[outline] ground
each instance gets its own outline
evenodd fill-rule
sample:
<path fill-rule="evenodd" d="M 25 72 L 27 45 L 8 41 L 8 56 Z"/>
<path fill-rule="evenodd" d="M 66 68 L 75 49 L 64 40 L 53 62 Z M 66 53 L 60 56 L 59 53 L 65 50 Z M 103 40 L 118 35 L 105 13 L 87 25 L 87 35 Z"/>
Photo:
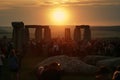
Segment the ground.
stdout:
<path fill-rule="evenodd" d="M 20 79 L 21 80 L 37 80 L 35 76 L 35 69 L 36 65 L 46 58 L 48 58 L 34 53 L 27 52 L 27 54 L 24 54 L 24 57 L 22 59 L 20 73 L 20 77 L 19 75 Z M 76 74 L 78 75 L 64 75 L 62 78 L 62 80 L 95 80 L 94 77 L 95 76 L 82 75 Z M 3 69 L 4 73 L 3 76 L 3 80 L 10 80 L 10 74 L 11 74 L 9 70 L 8 70 L 6 66 L 5 65 Z"/>
<path fill-rule="evenodd" d="M 32 53 L 34 54 L 30 53 L 32 54 L 27 54 L 23 57 L 21 70 L 20 75 L 20 80 L 37 80 L 35 76 L 34 70 L 37 64 L 41 62 L 40 61 L 44 60 L 44 59 L 48 57 L 44 57 L 40 55 L 36 54 Z M 64 75 L 62 78 L 62 80 L 95 80 L 94 77 L 94 76 L 81 75 L 77 74 L 79 75 Z"/>

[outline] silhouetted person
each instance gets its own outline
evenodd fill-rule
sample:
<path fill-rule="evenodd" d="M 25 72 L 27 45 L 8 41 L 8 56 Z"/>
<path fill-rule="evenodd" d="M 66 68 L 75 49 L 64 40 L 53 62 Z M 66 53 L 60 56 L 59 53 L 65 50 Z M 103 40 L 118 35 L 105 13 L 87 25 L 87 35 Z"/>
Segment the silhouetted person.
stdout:
<path fill-rule="evenodd" d="M 12 49 L 9 56 L 8 57 L 8 62 L 9 68 L 11 72 L 10 76 L 11 74 L 11 80 L 18 80 L 19 78 L 18 79 L 19 73 L 19 65 L 18 56 L 17 58 L 16 53 L 14 49 Z"/>
<path fill-rule="evenodd" d="M 38 67 L 37 71 L 36 76 L 38 80 L 42 80 L 42 77 L 41 76 L 44 69 L 44 68 L 45 67 L 41 66 L 39 67 Z"/>
<path fill-rule="evenodd" d="M 5 57 L 4 54 L 2 54 L 1 50 L 0 53 L 0 80 L 1 80 L 2 76 L 2 69 L 4 64 L 3 61 Z"/>
<path fill-rule="evenodd" d="M 105 66 L 102 66 L 97 70 L 96 75 L 96 80 L 111 80 L 110 73 L 110 69 L 109 68 Z"/>
<path fill-rule="evenodd" d="M 42 76 L 42 80 L 61 80 L 61 73 L 60 64 L 55 62 L 53 63 L 51 63 L 43 72 L 41 76 Z"/>
<path fill-rule="evenodd" d="M 3 37 L 0 41 L 0 47 L 2 52 L 6 57 L 7 53 L 8 40 L 7 36 L 3 36 Z"/>
<path fill-rule="evenodd" d="M 118 66 L 116 70 L 113 74 L 112 80 L 120 80 L 120 66 Z"/>

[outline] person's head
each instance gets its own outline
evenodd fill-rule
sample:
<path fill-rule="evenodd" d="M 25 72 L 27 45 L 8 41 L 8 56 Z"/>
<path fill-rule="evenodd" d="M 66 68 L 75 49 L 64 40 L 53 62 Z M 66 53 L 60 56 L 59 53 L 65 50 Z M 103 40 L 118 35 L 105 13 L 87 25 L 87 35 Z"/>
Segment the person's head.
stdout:
<path fill-rule="evenodd" d="M 48 65 L 44 65 L 44 70 L 46 70 L 50 67 Z"/>
<path fill-rule="evenodd" d="M 11 49 L 10 55 L 13 56 L 17 55 L 15 53 L 15 49 Z"/>
<path fill-rule="evenodd" d="M 56 62 L 54 62 L 50 64 L 49 67 L 56 69 L 60 69 L 60 63 Z"/>
<path fill-rule="evenodd" d="M 44 68 L 45 67 L 42 66 L 38 67 L 37 72 L 39 74 L 41 74 L 43 72 Z"/>

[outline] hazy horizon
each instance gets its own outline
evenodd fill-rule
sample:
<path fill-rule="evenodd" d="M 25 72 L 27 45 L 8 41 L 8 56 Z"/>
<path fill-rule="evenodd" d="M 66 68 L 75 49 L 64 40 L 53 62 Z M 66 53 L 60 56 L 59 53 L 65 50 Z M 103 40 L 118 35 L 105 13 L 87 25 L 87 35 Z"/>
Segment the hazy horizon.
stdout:
<path fill-rule="evenodd" d="M 108 27 L 91 27 L 92 38 L 120 38 L 120 26 L 112 26 L 114 27 L 108 26 L 110 27 L 106 26 Z M 65 27 L 51 27 L 53 28 L 49 27 L 51 28 L 52 37 L 64 37 L 64 35 Z M 0 27 L 0 37 L 3 38 L 1 37 L 5 35 L 10 38 L 12 37 L 12 27 Z M 34 33 L 35 29 L 32 29 L 30 31 L 30 33 L 32 37 L 33 39 L 34 37 Z M 73 32 L 75 27 L 70 27 L 71 31 L 71 35 L 73 38 Z M 32 33 L 31 31 L 32 30 Z"/>

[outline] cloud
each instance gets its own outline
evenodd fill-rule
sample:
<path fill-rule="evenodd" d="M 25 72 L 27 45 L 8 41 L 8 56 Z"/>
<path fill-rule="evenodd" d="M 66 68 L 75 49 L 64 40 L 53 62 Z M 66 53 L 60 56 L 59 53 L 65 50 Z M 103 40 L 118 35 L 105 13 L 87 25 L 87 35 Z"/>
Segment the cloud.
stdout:
<path fill-rule="evenodd" d="M 16 0 L 0 0 L 0 10 L 9 9 L 16 7 L 34 7 L 39 5 L 37 0 L 18 0 L 20 1 Z"/>
<path fill-rule="evenodd" d="M 120 5 L 120 0 L 38 0 L 39 4 L 40 4 L 44 5 L 42 4 L 47 5 L 71 5 L 69 6 L 74 5 Z"/>
<path fill-rule="evenodd" d="M 35 7 L 44 6 L 42 5 L 46 6 L 51 5 L 49 6 L 60 5 L 67 6 L 71 6 L 78 5 L 76 6 L 85 5 L 120 5 L 120 0 L 0 0 L 0 10 L 4 9 L 8 9 L 16 7 Z"/>
<path fill-rule="evenodd" d="M 0 2 L 0 10 L 9 9 L 10 7 L 9 6 L 13 4 L 11 2 L 1 1 Z"/>

